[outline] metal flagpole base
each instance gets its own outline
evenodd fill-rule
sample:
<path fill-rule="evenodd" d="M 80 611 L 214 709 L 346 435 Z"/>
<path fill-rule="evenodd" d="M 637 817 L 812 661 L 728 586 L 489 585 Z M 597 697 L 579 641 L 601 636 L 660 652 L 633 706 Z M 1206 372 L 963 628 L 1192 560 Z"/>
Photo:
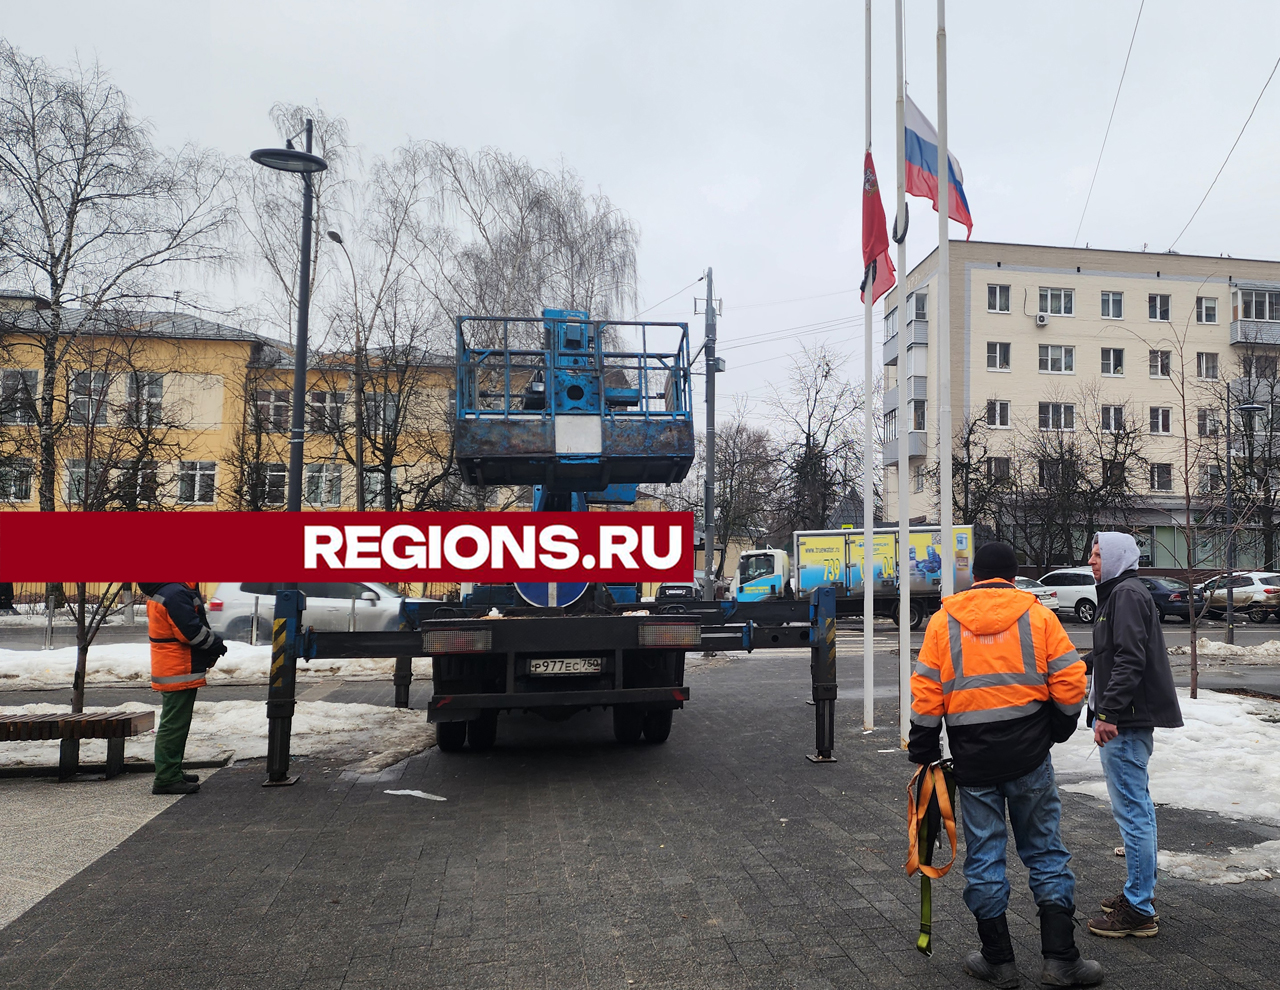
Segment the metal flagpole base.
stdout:
<path fill-rule="evenodd" d="M 834 763 L 838 762 L 838 759 L 832 756 L 824 756 L 820 754 L 809 754 L 805 757 L 811 762 L 816 763 Z"/>
<path fill-rule="evenodd" d="M 300 775 L 288 776 L 280 780 L 264 780 L 261 786 L 266 787 L 279 787 L 290 786 L 297 783 L 300 779 Z"/>

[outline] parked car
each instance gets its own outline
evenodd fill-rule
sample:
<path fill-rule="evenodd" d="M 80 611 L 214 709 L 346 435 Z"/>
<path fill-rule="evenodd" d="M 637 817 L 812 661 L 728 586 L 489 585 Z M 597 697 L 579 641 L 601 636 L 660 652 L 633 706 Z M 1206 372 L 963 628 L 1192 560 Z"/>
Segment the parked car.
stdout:
<path fill-rule="evenodd" d="M 1060 610 L 1073 611 L 1079 621 L 1091 624 L 1094 620 L 1097 608 L 1096 586 L 1091 568 L 1087 567 L 1060 568 L 1043 575 L 1040 579 L 1041 584 L 1057 592 Z"/>
<path fill-rule="evenodd" d="M 1232 593 L 1233 611 L 1247 614 L 1252 622 L 1263 623 L 1280 608 L 1280 574 L 1263 571 L 1250 571 L 1215 577 L 1205 582 L 1201 587 L 1208 604 L 1208 614 L 1215 618 L 1222 618 L 1225 614 L 1228 588 Z"/>
<path fill-rule="evenodd" d="M 336 582 L 299 583 L 299 588 L 307 598 L 302 624 L 326 631 L 348 631 L 354 616 L 355 629 L 362 631 L 393 631 L 399 629 L 401 606 L 404 596 L 386 585 L 373 582 Z M 276 592 L 284 586 L 279 582 L 220 583 L 205 604 L 211 628 L 226 639 L 248 642 L 256 598 L 259 642 L 270 642 Z"/>
<path fill-rule="evenodd" d="M 1161 621 L 1170 616 L 1176 616 L 1189 622 L 1191 608 L 1195 608 L 1198 614 L 1203 611 L 1205 604 L 1204 594 L 1198 588 L 1193 591 L 1186 583 L 1176 578 L 1163 576 L 1157 577 L 1140 576 L 1139 579 L 1150 592 L 1159 612 Z"/>
<path fill-rule="evenodd" d="M 1056 613 L 1059 607 L 1059 601 L 1057 592 L 1034 579 L 1021 576 L 1017 576 L 1014 581 L 1015 585 L 1020 589 L 1032 592 L 1042 605 Z"/>

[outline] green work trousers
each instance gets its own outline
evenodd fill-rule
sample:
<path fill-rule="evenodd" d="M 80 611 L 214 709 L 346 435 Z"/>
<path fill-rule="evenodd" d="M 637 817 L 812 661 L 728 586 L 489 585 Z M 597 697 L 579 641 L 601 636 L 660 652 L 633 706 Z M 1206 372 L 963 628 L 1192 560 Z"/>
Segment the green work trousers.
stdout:
<path fill-rule="evenodd" d="M 197 693 L 197 688 L 186 690 L 161 692 L 163 696 L 159 725 L 156 730 L 155 747 L 155 786 L 163 786 L 179 782 L 182 778 L 182 763 Z"/>

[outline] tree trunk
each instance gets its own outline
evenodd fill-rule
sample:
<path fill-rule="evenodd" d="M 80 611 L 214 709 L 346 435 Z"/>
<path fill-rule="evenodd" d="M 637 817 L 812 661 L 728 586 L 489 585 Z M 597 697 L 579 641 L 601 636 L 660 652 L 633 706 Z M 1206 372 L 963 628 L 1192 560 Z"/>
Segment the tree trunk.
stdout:
<path fill-rule="evenodd" d="M 87 666 L 87 657 L 89 642 L 86 618 L 87 600 L 87 585 L 79 582 L 76 586 L 76 622 L 77 656 L 73 684 L 71 707 L 73 713 L 82 713 L 84 706 L 84 689 Z"/>

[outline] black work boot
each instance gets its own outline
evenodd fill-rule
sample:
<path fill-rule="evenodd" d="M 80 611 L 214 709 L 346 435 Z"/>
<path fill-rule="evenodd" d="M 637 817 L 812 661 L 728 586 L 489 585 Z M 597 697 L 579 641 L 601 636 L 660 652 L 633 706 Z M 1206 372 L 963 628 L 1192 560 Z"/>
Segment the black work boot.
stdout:
<path fill-rule="evenodd" d="M 1042 952 L 1044 963 L 1040 979 L 1041 984 L 1053 986 L 1093 986 L 1101 983 L 1104 978 L 1103 967 L 1096 961 L 1082 959 L 1074 940 L 1074 909 L 1055 904 L 1045 904 L 1040 906 Z"/>
<path fill-rule="evenodd" d="M 977 919 L 978 930 L 983 949 L 970 952 L 963 962 L 963 969 L 969 975 L 1006 990 L 1019 987 L 1019 977 L 1016 967 L 1006 917 L 1002 914 L 994 919 Z"/>

